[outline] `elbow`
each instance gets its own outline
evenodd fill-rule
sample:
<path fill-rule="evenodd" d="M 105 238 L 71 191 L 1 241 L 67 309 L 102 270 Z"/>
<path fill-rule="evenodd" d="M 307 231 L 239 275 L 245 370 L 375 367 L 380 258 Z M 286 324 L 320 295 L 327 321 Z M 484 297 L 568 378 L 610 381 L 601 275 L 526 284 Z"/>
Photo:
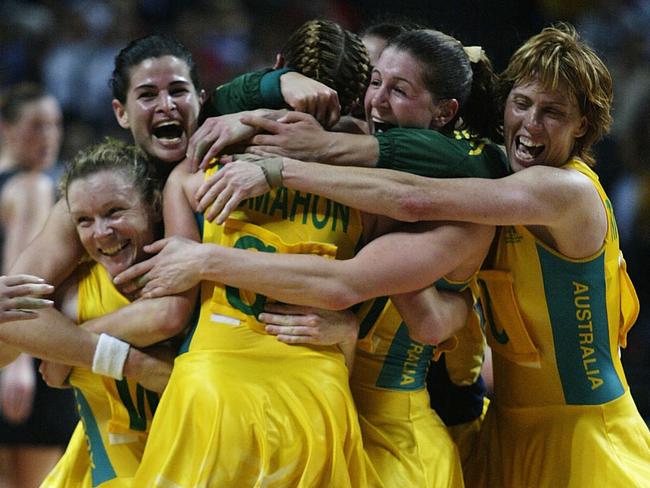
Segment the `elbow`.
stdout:
<path fill-rule="evenodd" d="M 434 330 L 430 327 L 419 327 L 414 330 L 409 327 L 409 334 L 413 340 L 426 345 L 438 345 L 446 339 L 440 334 Z"/>
<path fill-rule="evenodd" d="M 442 325 L 444 323 L 442 318 L 429 315 L 416 323 L 407 323 L 410 337 L 414 340 L 423 344 L 430 345 L 437 345 L 446 340 L 452 335 L 451 331 Z"/>

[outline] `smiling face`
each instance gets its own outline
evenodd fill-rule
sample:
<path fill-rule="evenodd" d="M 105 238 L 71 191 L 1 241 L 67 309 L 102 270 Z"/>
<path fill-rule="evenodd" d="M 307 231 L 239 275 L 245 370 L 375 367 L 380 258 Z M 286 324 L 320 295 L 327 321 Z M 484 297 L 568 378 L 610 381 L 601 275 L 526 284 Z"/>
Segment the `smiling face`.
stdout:
<path fill-rule="evenodd" d="M 564 85 L 553 91 L 545 88 L 538 80 L 512 87 L 507 99 L 504 116 L 504 127 L 506 148 L 512 169 L 516 171 L 535 165 L 542 165 L 558 167 L 564 165 L 572 155 L 576 139 L 584 135 L 587 129 L 587 120 L 580 112 L 575 96 L 571 95 Z"/>
<path fill-rule="evenodd" d="M 131 130 L 135 144 L 156 160 L 171 164 L 181 161 L 185 156 L 189 139 L 197 127 L 200 107 L 205 97 L 204 92 L 198 93 L 192 82 L 189 68 L 186 62 L 174 56 L 168 55 L 163 57 L 146 59 L 130 70 L 130 81 L 125 104 L 114 99 L 112 103 L 115 114 L 121 127 Z"/>
<path fill-rule="evenodd" d="M 10 145 L 19 165 L 23 168 L 34 170 L 42 170 L 52 166 L 58 156 L 60 148 L 62 135 L 62 114 L 58 103 L 53 97 L 47 96 L 24 104 L 20 111 L 18 119 L 12 124 L 5 124 L 5 134 L 6 142 Z"/>
<path fill-rule="evenodd" d="M 70 182 L 67 193 L 68 207 L 76 227 L 82 245 L 91 258 L 105 267 L 111 276 L 115 276 L 133 264 L 144 258 L 143 246 L 152 242 L 155 238 L 154 226 L 157 219 L 150 206 L 146 204 L 132 182 L 122 172 L 113 170 L 104 170 Z"/>
<path fill-rule="evenodd" d="M 402 127 L 419 128 L 439 128 L 435 118 L 440 112 L 440 102 L 434 101 L 432 95 L 425 86 L 418 61 L 407 52 L 389 47 L 383 50 L 373 69 L 370 84 L 365 95 L 365 107 L 368 119 L 373 121 L 379 127 L 383 124 Z"/>

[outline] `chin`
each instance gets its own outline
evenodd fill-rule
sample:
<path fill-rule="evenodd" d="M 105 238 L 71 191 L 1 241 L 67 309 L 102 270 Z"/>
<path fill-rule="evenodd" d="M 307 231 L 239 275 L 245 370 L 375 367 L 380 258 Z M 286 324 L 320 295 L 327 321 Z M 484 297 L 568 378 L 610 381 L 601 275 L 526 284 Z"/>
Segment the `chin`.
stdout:
<path fill-rule="evenodd" d="M 186 150 L 176 149 L 172 150 L 158 150 L 153 153 L 153 156 L 159 161 L 169 164 L 175 164 L 182 160 L 186 157 Z"/>

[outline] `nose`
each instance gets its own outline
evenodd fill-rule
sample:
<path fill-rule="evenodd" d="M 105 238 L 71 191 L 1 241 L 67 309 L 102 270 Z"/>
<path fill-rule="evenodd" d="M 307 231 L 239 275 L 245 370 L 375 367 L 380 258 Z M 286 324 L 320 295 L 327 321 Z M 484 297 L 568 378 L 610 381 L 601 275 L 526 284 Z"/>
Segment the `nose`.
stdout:
<path fill-rule="evenodd" d="M 542 112 L 539 108 L 531 107 L 526 114 L 526 117 L 524 123 L 526 129 L 532 132 L 540 130 L 542 126 Z"/>
<path fill-rule="evenodd" d="M 158 106 L 161 111 L 168 113 L 175 109 L 176 107 L 175 103 L 173 98 L 169 92 L 161 92 L 159 95 L 159 101 Z"/>
<path fill-rule="evenodd" d="M 96 218 L 94 222 L 93 232 L 96 238 L 109 236 L 113 231 L 112 227 L 109 224 L 108 220 L 103 218 Z"/>
<path fill-rule="evenodd" d="M 387 101 L 387 90 L 384 84 L 375 90 L 371 98 L 371 105 L 374 107 L 381 107 L 382 105 L 386 105 Z"/>

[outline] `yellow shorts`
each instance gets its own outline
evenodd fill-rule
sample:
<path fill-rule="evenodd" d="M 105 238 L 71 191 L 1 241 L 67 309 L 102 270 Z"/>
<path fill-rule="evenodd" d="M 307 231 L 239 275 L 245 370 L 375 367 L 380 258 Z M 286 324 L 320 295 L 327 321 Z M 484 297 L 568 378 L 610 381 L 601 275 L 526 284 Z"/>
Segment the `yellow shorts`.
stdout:
<path fill-rule="evenodd" d="M 572 488 L 595 487 L 621 488 L 646 487 L 650 485 L 650 432 L 638 412 L 629 391 L 619 398 L 601 405 L 583 406 L 568 405 L 518 408 L 503 408 L 493 399 L 483 424 L 479 446 L 481 461 L 467 479 L 468 487 L 501 487 Z"/>
<path fill-rule="evenodd" d="M 366 451 L 375 470 L 386 487 L 464 487 L 458 451 L 445 426 L 431 407 L 427 390 L 407 391 L 380 390 L 353 384 L 353 392 L 357 406 Z"/>
<path fill-rule="evenodd" d="M 207 350 L 191 351 L 178 356 L 170 380 L 156 412 L 143 459 L 133 483 L 133 487 L 279 487 L 366 487 L 367 456 L 363 450 L 360 428 L 348 384 L 348 372 L 340 353 L 325 352 L 280 343 L 274 337 L 251 332 L 250 344 L 213 351 Z"/>

